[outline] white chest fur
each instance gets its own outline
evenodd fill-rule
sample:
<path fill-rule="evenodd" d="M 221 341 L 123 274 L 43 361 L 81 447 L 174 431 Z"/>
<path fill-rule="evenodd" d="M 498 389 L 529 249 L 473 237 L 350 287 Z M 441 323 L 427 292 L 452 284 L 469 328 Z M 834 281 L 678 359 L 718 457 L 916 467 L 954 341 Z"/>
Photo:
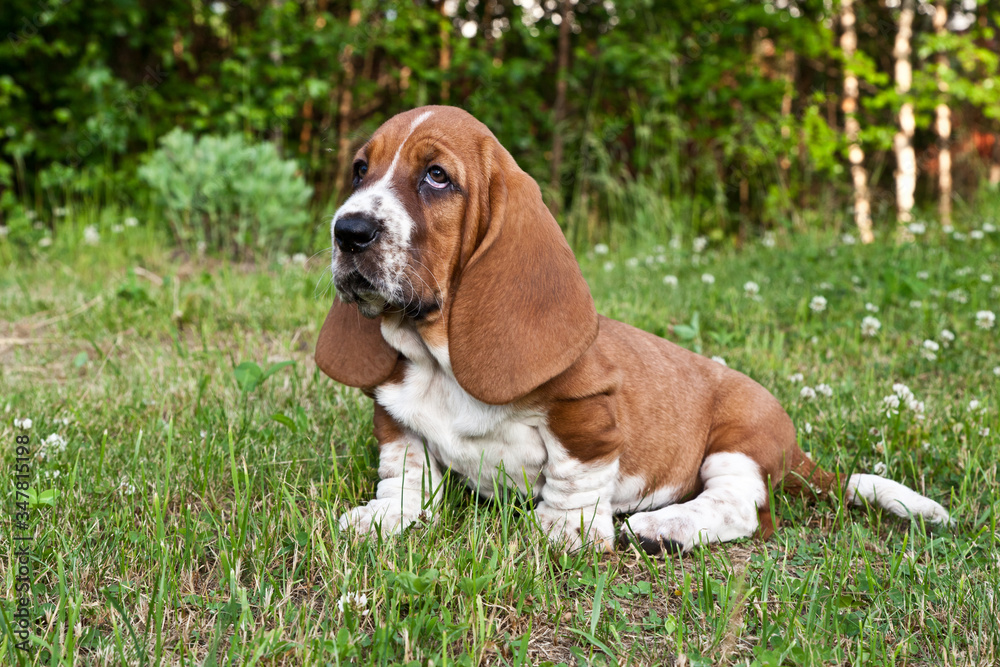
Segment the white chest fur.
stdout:
<path fill-rule="evenodd" d="M 544 426 L 544 414 L 482 403 L 463 390 L 452 374 L 447 349 L 430 349 L 414 330 L 384 322 L 382 328 L 385 339 L 410 361 L 402 382 L 380 386 L 376 392 L 376 400 L 402 425 L 424 439 L 431 455 L 445 468 L 461 474 L 482 495 L 491 497 L 495 484 L 515 487 L 522 493 L 539 494 L 544 483 L 542 470 L 546 463 L 546 451 L 539 428 Z"/>

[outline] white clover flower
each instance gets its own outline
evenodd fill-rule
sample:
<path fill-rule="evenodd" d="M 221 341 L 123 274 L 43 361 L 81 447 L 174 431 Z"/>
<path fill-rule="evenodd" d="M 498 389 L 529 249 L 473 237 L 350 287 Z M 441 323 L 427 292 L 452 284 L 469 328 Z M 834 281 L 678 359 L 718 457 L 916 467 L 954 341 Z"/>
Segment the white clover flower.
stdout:
<path fill-rule="evenodd" d="M 948 292 L 947 297 L 950 299 L 962 304 L 968 303 L 968 294 L 964 290 L 959 288 Z"/>
<path fill-rule="evenodd" d="M 788 381 L 794 384 L 798 383 L 803 381 L 804 377 L 802 373 L 794 373 L 788 377 Z"/>
<path fill-rule="evenodd" d="M 1000 377 L 1000 366 L 997 366 L 993 368 L 993 374 L 996 376 Z"/>
<path fill-rule="evenodd" d="M 38 245 L 41 247 L 46 248 L 51 246 L 53 242 L 52 238 L 48 236 L 45 236 L 38 241 Z"/>
<path fill-rule="evenodd" d="M 982 427 L 984 428 L 980 429 L 979 434 L 982 437 L 988 437 L 990 433 L 990 428 L 988 427 Z"/>
<path fill-rule="evenodd" d="M 615 263 L 612 261 L 608 261 L 604 263 L 603 267 L 604 271 L 609 272 L 615 269 Z"/>
<path fill-rule="evenodd" d="M 819 289 L 825 291 L 829 291 L 833 289 L 833 285 L 831 283 L 827 282 L 821 282 L 819 285 Z"/>
<path fill-rule="evenodd" d="M 666 248 L 664 245 L 660 244 L 655 246 L 654 245 L 653 252 L 657 254 L 662 254 L 666 252 Z"/>
<path fill-rule="evenodd" d="M 800 398 L 807 401 L 815 399 L 817 395 L 815 390 L 808 386 L 804 386 L 800 392 Z"/>
<path fill-rule="evenodd" d="M 674 250 L 678 250 L 682 248 L 682 239 L 678 236 L 674 236 L 669 243 L 669 247 Z"/>
<path fill-rule="evenodd" d="M 0 239 L 5 238 L 7 237 L 9 233 L 9 229 L 8 227 L 4 225 L 0 225 Z"/>
<path fill-rule="evenodd" d="M 65 217 L 68 213 L 68 209 L 64 207 L 53 207 L 53 215 L 57 217 Z"/>
<path fill-rule="evenodd" d="M 367 616 L 369 612 L 366 608 L 368 601 L 366 595 L 352 592 L 341 595 L 337 603 L 338 611 L 343 614 L 347 608 L 362 616 Z"/>
<path fill-rule="evenodd" d="M 969 266 L 964 266 L 956 269 L 954 273 L 956 277 L 964 277 L 971 274 L 973 270 L 973 268 Z"/>
<path fill-rule="evenodd" d="M 699 236 L 694 239 L 692 246 L 695 253 L 700 253 L 704 251 L 708 244 L 708 238 L 703 236 Z"/>
<path fill-rule="evenodd" d="M 652 266 L 657 261 L 655 257 L 651 255 L 649 256 L 645 256 L 643 259 L 644 264 L 648 266 Z"/>
<path fill-rule="evenodd" d="M 713 356 L 712 355 L 711 360 L 716 362 L 724 366 L 728 366 L 728 365 L 723 357 L 719 356 Z"/>
<path fill-rule="evenodd" d="M 923 340 L 921 354 L 926 360 L 933 361 L 937 359 L 937 351 L 939 351 L 940 347 L 938 343 L 929 339 Z"/>
<path fill-rule="evenodd" d="M 67 442 L 63 437 L 56 433 L 52 433 L 43 442 L 43 447 L 47 453 L 58 454 L 64 452 L 67 446 Z"/>
<path fill-rule="evenodd" d="M 990 329 L 994 327 L 996 319 L 996 315 L 992 311 L 984 310 L 976 312 L 976 324 L 979 328 L 986 329 Z"/>
<path fill-rule="evenodd" d="M 915 222 L 908 225 L 908 229 L 912 234 L 917 235 L 923 235 L 926 231 L 926 227 L 924 223 L 919 222 Z"/>
<path fill-rule="evenodd" d="M 111 227 L 111 232 L 115 234 L 119 234 L 124 231 L 124 229 L 123 225 L 117 224 L 113 224 Z"/>
<path fill-rule="evenodd" d="M 925 280 L 929 279 L 929 271 L 924 270 L 916 272 L 916 277 L 921 280 Z"/>
<path fill-rule="evenodd" d="M 96 225 L 89 225 L 84 228 L 83 239 L 84 243 L 91 245 L 98 245 L 100 241 L 100 235 L 97 229 Z"/>
<path fill-rule="evenodd" d="M 976 399 L 971 399 L 968 405 L 968 411 L 977 411 L 980 407 L 980 401 Z"/>
<path fill-rule="evenodd" d="M 813 430 L 812 424 L 808 422 L 804 422 L 803 429 L 806 434 L 812 434 Z"/>
<path fill-rule="evenodd" d="M 972 230 L 969 234 L 969 238 L 975 240 L 982 240 L 985 236 L 982 230 Z"/>
<path fill-rule="evenodd" d="M 872 316 L 867 316 L 863 318 L 861 325 L 861 332 L 863 337 L 872 337 L 876 336 L 881 327 L 881 322 L 876 318 Z"/>
<path fill-rule="evenodd" d="M 14 427 L 21 430 L 31 430 L 34 421 L 30 418 L 14 418 Z"/>
<path fill-rule="evenodd" d="M 748 297 L 753 298 L 759 295 L 760 289 L 759 284 L 754 281 L 747 281 L 743 286 L 745 294 Z"/>
<path fill-rule="evenodd" d="M 626 267 L 631 268 L 635 268 L 639 266 L 640 261 L 638 257 L 629 257 L 625 262 Z"/>
<path fill-rule="evenodd" d="M 679 283 L 677 276 L 670 274 L 672 275 L 665 275 L 663 278 L 663 283 L 668 286 L 677 287 Z"/>
<path fill-rule="evenodd" d="M 138 226 L 138 218 L 131 216 L 125 218 L 124 223 L 125 227 L 134 227 Z"/>
<path fill-rule="evenodd" d="M 761 241 L 762 245 L 768 248 L 772 248 L 776 246 L 776 238 L 773 232 L 769 231 L 764 233 Z"/>
<path fill-rule="evenodd" d="M 889 409 L 890 413 L 897 410 L 901 404 L 900 396 L 893 394 L 882 398 L 883 405 Z"/>
<path fill-rule="evenodd" d="M 822 296 L 814 296 L 811 300 L 809 304 L 809 308 L 815 312 L 821 312 L 825 310 L 827 306 L 827 299 Z"/>
<path fill-rule="evenodd" d="M 841 242 L 845 245 L 855 245 L 857 241 L 853 235 L 849 233 L 846 233 L 841 236 Z"/>
<path fill-rule="evenodd" d="M 954 232 L 954 228 L 951 224 L 946 224 L 942 226 L 942 232 L 946 234 L 951 234 Z"/>
<path fill-rule="evenodd" d="M 940 332 L 939 336 L 943 343 L 945 347 L 948 347 L 950 343 L 954 342 L 956 338 L 955 334 L 951 331 L 947 329 L 944 329 Z"/>
<path fill-rule="evenodd" d="M 714 275 L 708 273 L 704 273 L 701 277 L 702 282 L 708 285 L 711 285 L 715 283 L 715 279 Z"/>
<path fill-rule="evenodd" d="M 816 393 L 828 398 L 833 396 L 833 391 L 831 387 L 824 383 L 816 385 L 815 389 Z"/>
<path fill-rule="evenodd" d="M 119 487 L 119 491 L 124 495 L 134 495 L 136 491 L 136 488 L 127 478 L 123 477 L 120 482 Z"/>
<path fill-rule="evenodd" d="M 667 256 L 664 254 L 658 254 L 655 259 L 657 263 L 662 264 L 666 264 L 668 260 Z"/>
<path fill-rule="evenodd" d="M 295 253 L 291 258 L 292 263 L 297 264 L 304 267 L 308 260 L 307 254 L 299 252 L 301 253 Z"/>
<path fill-rule="evenodd" d="M 920 300 L 911 300 L 909 303 L 909 307 L 913 309 L 919 309 L 923 307 L 923 302 Z"/>
<path fill-rule="evenodd" d="M 873 471 L 875 475 L 881 476 L 885 476 L 887 472 L 887 467 L 886 463 L 880 461 L 874 464 Z"/>
<path fill-rule="evenodd" d="M 987 233 L 993 233 L 998 229 L 992 224 L 987 222 L 982 225 L 982 230 Z"/>
<path fill-rule="evenodd" d="M 610 249 L 608 245 L 603 243 L 599 243 L 594 246 L 593 251 L 595 255 L 606 255 L 609 253 Z"/>
<path fill-rule="evenodd" d="M 865 310 L 869 312 L 875 313 L 879 312 L 879 308 L 878 306 L 871 303 L 866 303 L 865 306 Z"/>
<path fill-rule="evenodd" d="M 876 454 L 883 455 L 885 451 L 884 441 L 880 441 L 873 444 L 873 449 Z"/>
<path fill-rule="evenodd" d="M 981 281 L 985 283 L 989 283 L 993 281 L 993 276 L 990 274 L 982 274 L 979 276 Z"/>

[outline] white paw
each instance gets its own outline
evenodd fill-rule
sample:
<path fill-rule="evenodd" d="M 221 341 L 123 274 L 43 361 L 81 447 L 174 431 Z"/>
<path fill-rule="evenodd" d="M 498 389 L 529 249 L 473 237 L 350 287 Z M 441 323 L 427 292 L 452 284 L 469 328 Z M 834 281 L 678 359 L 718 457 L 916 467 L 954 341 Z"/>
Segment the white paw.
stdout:
<path fill-rule="evenodd" d="M 339 523 L 341 530 L 351 530 L 364 534 L 380 534 L 384 537 L 397 534 L 415 522 L 422 518 L 422 512 L 402 512 L 398 498 L 392 499 L 373 499 L 368 504 L 354 508 L 340 516 Z"/>
<path fill-rule="evenodd" d="M 552 543 L 570 551 L 577 551 L 587 544 L 601 551 L 613 551 L 615 534 L 611 513 L 601 508 L 592 507 L 569 510 L 555 508 L 542 501 L 534 511 L 540 527 Z"/>
<path fill-rule="evenodd" d="M 643 512 L 632 515 L 622 524 L 622 537 L 627 540 L 636 539 L 640 547 L 649 555 L 658 555 L 662 553 L 685 553 L 691 550 L 702 541 L 698 531 L 688 512 L 676 506 L 672 506 L 651 512 Z"/>

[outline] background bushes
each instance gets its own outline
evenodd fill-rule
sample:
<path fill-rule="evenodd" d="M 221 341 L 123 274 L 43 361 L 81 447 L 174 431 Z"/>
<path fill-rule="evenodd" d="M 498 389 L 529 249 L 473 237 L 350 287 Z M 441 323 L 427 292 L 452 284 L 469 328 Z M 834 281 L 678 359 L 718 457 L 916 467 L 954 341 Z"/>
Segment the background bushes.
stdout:
<path fill-rule="evenodd" d="M 526 169 L 542 183 L 548 200 L 576 239 L 594 239 L 637 228 L 657 234 L 696 233 L 741 238 L 761 227 L 839 225 L 850 202 L 839 100 L 845 63 L 838 45 L 838 7 L 822 0 L 708 1 L 477 0 L 362 2 L 265 0 L 200 2 L 183 0 L 6 0 L 0 24 L 0 156 L 0 213 L 6 221 L 25 208 L 38 211 L 43 224 L 54 224 L 47 211 L 88 201 L 134 207 L 148 203 L 149 192 L 137 177 L 137 167 L 172 128 L 270 143 L 282 158 L 295 160 L 318 208 L 336 200 L 347 180 L 350 155 L 381 122 L 398 111 L 428 102 L 463 106 L 487 123 Z M 945 2 L 957 28 L 935 37 L 925 3 L 919 3 L 914 39 L 918 158 L 922 169 L 918 202 L 933 197 L 936 140 L 931 131 L 934 105 L 940 103 L 938 54 L 946 54 L 953 111 L 957 197 L 974 196 L 992 164 L 1000 164 L 996 138 L 1000 85 L 997 75 L 997 7 L 982 0 L 976 4 Z M 859 52 L 849 65 L 861 76 L 863 141 L 875 190 L 875 214 L 892 213 L 892 139 L 899 100 L 891 78 L 897 10 L 872 0 L 857 3 Z"/>

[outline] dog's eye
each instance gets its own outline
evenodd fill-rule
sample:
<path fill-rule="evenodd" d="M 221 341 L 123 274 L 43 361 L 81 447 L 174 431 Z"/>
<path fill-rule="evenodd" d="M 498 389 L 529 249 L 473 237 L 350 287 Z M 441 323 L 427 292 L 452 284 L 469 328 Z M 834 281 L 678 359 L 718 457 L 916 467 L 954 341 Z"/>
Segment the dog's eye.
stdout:
<path fill-rule="evenodd" d="M 434 165 L 429 168 L 424 178 L 424 182 L 436 189 L 444 189 L 449 185 L 450 180 L 447 174 L 440 166 Z"/>
<path fill-rule="evenodd" d="M 356 187 L 366 174 L 368 170 L 368 165 L 361 161 L 357 161 L 354 165 L 353 183 Z"/>

